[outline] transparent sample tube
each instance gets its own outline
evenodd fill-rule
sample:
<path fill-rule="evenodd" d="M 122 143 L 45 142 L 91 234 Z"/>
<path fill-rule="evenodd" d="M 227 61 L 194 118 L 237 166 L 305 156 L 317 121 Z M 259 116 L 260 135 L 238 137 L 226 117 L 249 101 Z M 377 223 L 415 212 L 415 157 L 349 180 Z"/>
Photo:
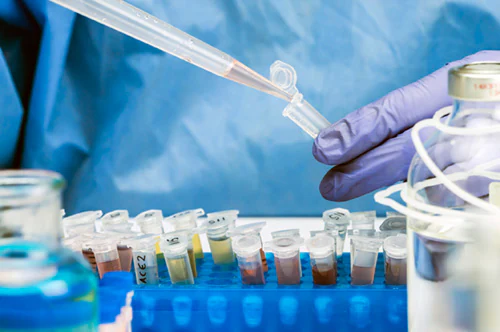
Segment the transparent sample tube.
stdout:
<path fill-rule="evenodd" d="M 351 239 L 354 245 L 354 249 L 351 254 L 351 285 L 368 285 L 373 284 L 377 259 L 379 250 L 382 243 L 381 239 L 370 237 L 356 236 Z"/>
<path fill-rule="evenodd" d="M 180 234 L 179 236 L 169 241 L 165 238 L 162 239 L 160 243 L 165 259 L 172 284 L 179 284 L 181 285 L 194 284 L 194 278 L 193 276 L 188 253 L 187 237 Z"/>
<path fill-rule="evenodd" d="M 142 235 L 132 239 L 127 240 L 128 245 L 131 247 L 133 258 L 134 268 L 136 279 L 136 283 L 139 285 L 144 284 L 155 285 L 159 283 L 158 268 L 157 262 L 156 245 L 158 241 L 156 237 L 151 235 Z"/>
<path fill-rule="evenodd" d="M 197 228 L 197 218 L 205 214 L 204 210 L 200 208 L 192 210 L 187 210 L 170 216 L 164 219 L 165 222 L 170 223 L 174 226 L 175 230 L 189 230 Z M 198 233 L 194 233 L 192 239 L 195 256 L 196 259 L 203 259 L 204 257 L 203 249 L 201 243 L 200 238 Z"/>
<path fill-rule="evenodd" d="M 336 284 L 337 276 L 337 265 L 335 247 L 335 239 L 332 237 L 325 234 L 319 234 L 310 238 L 305 242 L 309 252 L 312 270 L 313 283 L 317 285 L 329 285 Z"/>
<path fill-rule="evenodd" d="M 242 283 L 248 285 L 260 285 L 265 284 L 264 273 L 261 255 L 262 248 L 262 244 L 260 236 L 253 234 L 247 234 L 245 235 L 237 236 L 233 238 L 232 243 L 233 249 L 236 254 L 241 275 Z"/>
<path fill-rule="evenodd" d="M 197 277 L 197 271 L 196 260 L 193 245 L 193 241 L 192 241 L 194 230 L 179 230 L 177 231 L 169 232 L 162 235 L 162 241 L 173 242 L 178 242 L 180 238 L 185 238 L 190 265 L 194 279 Z"/>
<path fill-rule="evenodd" d="M 253 223 L 240 226 L 228 231 L 227 235 L 232 238 L 238 236 L 250 234 L 254 234 L 258 236 L 261 240 L 261 244 L 260 253 L 262 262 L 262 266 L 265 273 L 268 271 L 268 265 L 264 250 L 263 251 L 262 245 L 261 230 L 266 226 L 267 222 L 256 222 L 258 223 Z"/>
<path fill-rule="evenodd" d="M 208 219 L 217 220 L 215 219 L 227 220 L 229 223 L 229 229 L 231 229 L 235 227 L 236 220 L 238 219 L 239 211 L 240 210 L 225 210 L 223 211 L 214 212 L 210 213 L 207 213 L 207 217 Z"/>
<path fill-rule="evenodd" d="M 298 229 L 287 229 L 283 230 L 271 232 L 271 236 L 273 240 L 274 239 L 286 237 L 295 237 L 299 238 L 300 236 L 300 230 Z M 303 265 L 299 264 L 300 275 L 301 277 L 303 276 L 302 271 L 302 266 Z"/>
<path fill-rule="evenodd" d="M 208 239 L 212 254 L 213 259 L 215 264 L 219 265 L 232 264 L 235 259 L 231 244 L 231 239 L 227 236 L 227 232 L 230 226 L 230 220 L 223 215 L 220 215 L 213 218 L 208 218 L 208 220 L 203 224 L 203 228 L 206 229 Z"/>
<path fill-rule="evenodd" d="M 128 243 L 128 240 L 134 238 L 138 235 L 130 231 L 108 231 L 102 234 L 108 235 L 113 237 L 116 242 L 117 246 L 117 250 L 119 255 L 121 270 L 126 272 L 130 272 L 132 263 L 132 249 Z"/>
<path fill-rule="evenodd" d="M 163 232 L 163 228 L 162 223 L 163 219 L 163 215 L 161 210 L 148 210 L 136 216 L 135 220 L 140 229 L 141 233 L 145 234 L 156 235 L 157 237 L 156 251 L 157 255 L 162 255 L 161 250 L 159 244 L 160 236 Z"/>
<path fill-rule="evenodd" d="M 399 234 L 396 236 L 390 236 L 385 239 L 383 245 L 385 260 L 385 283 L 389 285 L 405 285 L 407 282 L 407 236 L 404 234 Z"/>
<path fill-rule="evenodd" d="M 338 259 L 341 259 L 344 250 L 344 246 L 348 227 L 351 221 L 350 212 L 347 210 L 339 208 L 329 210 L 325 211 L 324 210 L 322 218 L 324 223 L 324 229 L 330 231 L 334 231 L 334 230 L 338 232 L 338 236 L 336 239 L 336 254 Z"/>
<path fill-rule="evenodd" d="M 277 276 L 278 278 L 278 284 L 283 285 L 293 285 L 300 284 L 301 273 L 300 264 L 301 266 L 300 257 L 300 253 L 299 249 L 303 242 L 303 239 L 299 237 L 284 237 L 280 238 L 276 238 L 267 244 L 274 254 L 274 258 Z"/>
<path fill-rule="evenodd" d="M 321 130 L 328 127 L 330 124 L 317 110 L 306 101 L 296 87 L 297 77 L 296 71 L 292 66 L 281 61 L 275 61 L 270 68 L 271 82 L 292 96 L 290 103 L 284 110 L 282 115 L 289 118 L 308 134 L 313 138 L 316 138 Z"/>
<path fill-rule="evenodd" d="M 65 218 L 64 217 L 62 221 L 64 232 L 66 236 L 77 235 L 85 233 L 91 233 L 95 232 L 95 224 L 96 220 L 102 216 L 102 211 L 98 210 L 96 211 L 88 211 L 80 213 Z"/>
<path fill-rule="evenodd" d="M 95 255 L 93 251 L 91 243 L 88 242 L 90 241 L 83 241 L 82 244 L 82 253 L 84 257 L 89 263 L 94 273 L 97 271 L 97 265 Z"/>
<path fill-rule="evenodd" d="M 102 278 L 105 273 L 115 271 L 121 271 L 121 268 L 119 256 L 117 249 L 116 241 L 113 239 L 105 239 L 100 238 L 92 240 L 89 244 L 89 246 L 92 250 L 95 257 L 100 278 Z"/>

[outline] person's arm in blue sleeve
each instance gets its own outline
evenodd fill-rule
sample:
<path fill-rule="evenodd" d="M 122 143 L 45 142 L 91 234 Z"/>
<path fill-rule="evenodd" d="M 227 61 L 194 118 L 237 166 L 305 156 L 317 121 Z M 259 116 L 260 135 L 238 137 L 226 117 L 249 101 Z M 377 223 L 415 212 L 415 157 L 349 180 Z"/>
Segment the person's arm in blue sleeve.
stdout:
<path fill-rule="evenodd" d="M 416 82 L 394 91 L 380 99 L 350 114 L 322 131 L 314 142 L 313 155 L 319 162 L 330 165 L 335 165 L 324 177 L 320 185 L 320 192 L 325 199 L 336 201 L 346 201 L 406 179 L 410 163 L 415 153 L 410 134 L 412 126 L 419 121 L 432 117 L 437 110 L 451 104 L 451 100 L 447 93 L 447 73 L 449 68 L 477 61 L 500 61 L 500 51 L 482 51 L 458 61 L 453 62 Z"/>

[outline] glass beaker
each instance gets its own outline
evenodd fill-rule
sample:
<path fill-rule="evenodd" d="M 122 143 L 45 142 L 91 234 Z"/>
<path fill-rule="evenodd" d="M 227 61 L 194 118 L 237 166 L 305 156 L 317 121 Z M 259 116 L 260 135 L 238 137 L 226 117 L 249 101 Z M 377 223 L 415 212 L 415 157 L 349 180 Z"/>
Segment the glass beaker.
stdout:
<path fill-rule="evenodd" d="M 97 328 L 98 312 L 96 298 L 97 280 L 88 265 L 71 251 L 61 245 L 62 230 L 61 219 L 61 193 L 65 182 L 59 174 L 47 171 L 36 170 L 8 171 L 0 171 L 0 330 L 17 330 L 21 329 L 63 331 L 76 329 L 80 331 L 93 331 Z"/>

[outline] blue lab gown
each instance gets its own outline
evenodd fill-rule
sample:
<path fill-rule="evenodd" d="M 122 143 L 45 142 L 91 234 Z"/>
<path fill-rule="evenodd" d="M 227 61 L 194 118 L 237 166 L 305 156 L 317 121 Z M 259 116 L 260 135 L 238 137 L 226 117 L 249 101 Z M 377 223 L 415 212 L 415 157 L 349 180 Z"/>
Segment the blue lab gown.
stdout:
<path fill-rule="evenodd" d="M 209 211 L 224 209 L 240 209 L 243 215 L 313 216 L 326 209 L 339 206 L 355 210 L 377 209 L 380 214 L 385 209 L 375 204 L 371 195 L 340 204 L 324 201 L 317 187 L 328 167 L 317 163 L 311 155 L 312 139 L 281 114 L 286 102 L 223 79 L 44 0 L 1 0 L 0 5 L 0 129 L 0 167 L 46 168 L 61 172 L 69 182 L 64 197 L 68 213 L 91 209 L 109 210 L 127 207 L 133 215 L 145 209 L 158 208 L 169 214 L 185 209 L 202 207 Z M 448 62 L 483 49 L 499 49 L 500 9 L 495 0 L 450 2 L 444 0 L 418 2 L 384 1 L 285 1 L 199 0 L 195 1 L 134 0 L 130 2 L 227 53 L 266 76 L 270 65 L 279 58 L 297 69 L 299 88 L 307 100 L 333 122 L 355 109 L 427 74 Z"/>

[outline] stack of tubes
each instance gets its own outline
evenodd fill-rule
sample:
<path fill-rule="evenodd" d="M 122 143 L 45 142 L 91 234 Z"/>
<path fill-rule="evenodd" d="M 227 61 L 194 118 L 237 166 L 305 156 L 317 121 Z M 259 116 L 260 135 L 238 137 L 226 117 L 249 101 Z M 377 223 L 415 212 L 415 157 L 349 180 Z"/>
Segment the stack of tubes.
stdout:
<path fill-rule="evenodd" d="M 342 257 L 346 238 L 350 238 L 350 277 L 352 285 L 373 285 L 378 254 L 382 247 L 384 253 L 385 283 L 389 285 L 406 285 L 406 217 L 390 213 L 377 231 L 375 228 L 375 211 L 351 213 L 347 210 L 338 208 L 323 212 L 324 229 L 311 232 L 307 240 L 301 237 L 299 229 L 288 229 L 272 232 L 272 241 L 263 243 L 261 232 L 267 222 L 259 222 L 237 226 L 239 210 L 229 210 L 205 214 L 203 209 L 186 210 L 163 219 L 161 210 L 148 210 L 131 219 L 127 210 L 116 210 L 103 215 L 102 211 L 88 211 L 63 218 L 64 240 L 65 246 L 83 256 L 101 279 L 107 273 L 115 271 L 130 272 L 133 265 L 137 284 L 159 285 L 158 266 L 159 262 L 165 261 L 172 285 L 193 285 L 197 276 L 197 261 L 204 258 L 199 234 L 206 234 L 215 265 L 237 265 L 241 275 L 241 282 L 246 285 L 262 285 L 266 283 L 265 275 L 269 270 L 264 247 L 273 253 L 278 285 L 300 285 L 302 274 L 300 250 L 304 245 L 309 253 L 313 282 L 317 285 L 335 285 L 337 281 L 337 266 Z"/>

